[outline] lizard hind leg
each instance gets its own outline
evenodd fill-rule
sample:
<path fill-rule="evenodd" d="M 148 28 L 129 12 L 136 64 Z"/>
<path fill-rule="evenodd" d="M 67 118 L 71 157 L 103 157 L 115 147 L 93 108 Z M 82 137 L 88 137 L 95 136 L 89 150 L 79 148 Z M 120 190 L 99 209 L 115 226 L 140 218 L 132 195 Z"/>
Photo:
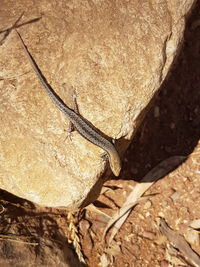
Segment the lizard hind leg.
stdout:
<path fill-rule="evenodd" d="M 77 97 L 76 90 L 72 87 L 69 93 L 70 101 L 69 105 L 71 109 L 73 109 L 78 115 L 79 113 L 77 101 Z M 69 137 L 71 141 L 71 133 L 76 130 L 72 122 L 70 120 L 68 126 L 68 127 L 66 131 L 67 133 L 67 138 Z M 64 92 L 66 92 L 66 84 L 63 84 L 62 87 Z"/>

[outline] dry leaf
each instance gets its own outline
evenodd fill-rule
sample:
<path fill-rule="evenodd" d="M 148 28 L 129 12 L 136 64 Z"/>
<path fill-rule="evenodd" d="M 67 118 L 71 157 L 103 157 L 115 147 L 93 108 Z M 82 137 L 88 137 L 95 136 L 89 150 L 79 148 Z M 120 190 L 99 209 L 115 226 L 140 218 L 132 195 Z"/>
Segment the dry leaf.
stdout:
<path fill-rule="evenodd" d="M 160 227 L 162 234 L 166 236 L 171 244 L 182 253 L 183 256 L 186 260 L 188 262 L 193 265 L 193 266 L 198 267 L 200 266 L 200 258 L 198 254 L 191 249 L 191 248 L 183 236 L 179 234 L 175 231 L 168 227 L 168 226 L 164 219 L 161 219 Z"/>
<path fill-rule="evenodd" d="M 163 161 L 155 167 L 149 172 L 145 175 L 141 182 L 137 184 L 127 198 L 127 199 L 124 204 L 119 210 L 111 219 L 106 227 L 104 231 L 103 238 L 104 238 L 109 228 L 113 225 L 114 225 L 110 238 L 108 242 L 110 244 L 116 234 L 130 213 L 131 212 L 131 208 L 135 206 L 138 203 L 139 199 L 144 193 L 147 190 L 152 186 L 152 184 L 162 177 L 166 175 L 185 160 L 186 157 L 182 156 L 173 156 Z"/>
<path fill-rule="evenodd" d="M 84 209 L 86 209 L 92 212 L 94 212 L 103 216 L 107 222 L 110 218 L 111 220 L 111 217 L 94 206 L 94 204 L 91 204 Z"/>
<path fill-rule="evenodd" d="M 200 229 L 200 219 L 196 219 L 192 221 L 190 225 L 192 228 L 196 229 Z"/>
<path fill-rule="evenodd" d="M 110 262 L 109 258 L 108 257 L 105 253 L 103 253 L 100 258 L 101 267 L 105 267 L 109 266 Z"/>

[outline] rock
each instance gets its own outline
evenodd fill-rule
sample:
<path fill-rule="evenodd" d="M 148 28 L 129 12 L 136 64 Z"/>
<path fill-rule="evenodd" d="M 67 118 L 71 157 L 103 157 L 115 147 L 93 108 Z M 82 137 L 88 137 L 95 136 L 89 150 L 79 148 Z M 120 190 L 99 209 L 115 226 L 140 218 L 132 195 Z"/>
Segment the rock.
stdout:
<path fill-rule="evenodd" d="M 57 3 L 44 0 L 33 3 L 25 0 L 17 1 L 3 1 L 1 5 L 0 17 L 2 30 L 11 27 L 24 10 L 24 15 L 18 24 L 24 23 L 38 17 L 42 19 L 17 28 L 47 80 L 67 105 L 69 104 L 71 88 L 76 88 L 77 98 L 80 113 L 96 127 L 114 139 L 124 138 L 121 142 L 116 141 L 116 146 L 122 156 L 148 110 L 149 105 L 167 74 L 181 44 L 185 23 L 185 17 L 191 9 L 194 1 L 188 0 L 181 2 L 177 0 L 171 1 L 101 1 L 88 2 L 84 1 L 61 1 Z M 55 107 L 39 83 L 25 55 L 15 32 L 11 31 L 1 44 L 0 49 L 0 64 L 1 68 L 0 81 L 1 88 L 0 95 L 0 116 L 1 120 L 0 153 L 1 164 L 0 169 L 0 187 L 20 197 L 45 206 L 63 206 L 74 209 L 80 206 L 86 198 L 85 204 L 94 199 L 104 180 L 99 178 L 105 169 L 106 163 L 102 150 L 81 137 L 76 131 L 72 133 L 71 138 L 67 138 L 68 119 Z"/>

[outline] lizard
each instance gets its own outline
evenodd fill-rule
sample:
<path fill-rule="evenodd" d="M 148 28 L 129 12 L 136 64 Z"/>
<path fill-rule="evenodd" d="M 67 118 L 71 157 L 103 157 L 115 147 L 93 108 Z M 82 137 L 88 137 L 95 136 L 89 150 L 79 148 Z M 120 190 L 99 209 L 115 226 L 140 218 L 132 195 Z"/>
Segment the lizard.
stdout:
<path fill-rule="evenodd" d="M 41 71 L 33 57 L 29 51 L 22 38 L 19 32 L 15 30 L 21 42 L 24 51 L 29 60 L 34 71 L 38 79 L 53 102 L 64 114 L 70 121 L 81 136 L 95 145 L 101 148 L 105 151 L 108 156 L 110 167 L 112 171 L 115 176 L 119 176 L 121 169 L 121 162 L 119 154 L 116 149 L 113 143 L 106 138 L 105 138 L 103 134 L 98 130 L 86 119 L 84 117 L 67 106 L 60 97 L 56 93 L 48 83 L 46 79 L 43 75 Z"/>

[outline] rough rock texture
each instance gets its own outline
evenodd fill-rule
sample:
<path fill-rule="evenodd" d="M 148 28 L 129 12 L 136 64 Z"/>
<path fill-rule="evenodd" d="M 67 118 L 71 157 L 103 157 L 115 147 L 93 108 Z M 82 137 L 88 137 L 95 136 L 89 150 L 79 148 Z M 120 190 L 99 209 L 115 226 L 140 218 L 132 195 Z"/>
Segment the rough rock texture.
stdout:
<path fill-rule="evenodd" d="M 69 105 L 71 88 L 76 88 L 80 113 L 107 135 L 115 139 L 123 138 L 121 142 L 117 142 L 117 148 L 122 153 L 135 133 L 148 109 L 149 104 L 166 76 L 180 46 L 185 23 L 185 17 L 188 13 L 194 1 L 188 0 L 182 2 L 177 0 L 171 1 L 71 1 L 1 1 L 0 24 L 2 29 L 11 27 L 24 10 L 20 24 L 37 17 L 42 17 L 38 22 L 24 25 L 18 28 L 25 42 L 48 81 L 65 102 Z M 98 180 L 105 168 L 106 162 L 101 156 L 103 151 L 82 138 L 77 132 L 73 132 L 71 138 L 67 138 L 68 121 L 54 105 L 38 82 L 25 56 L 15 33 L 11 31 L 0 47 L 0 114 L 1 124 L 0 147 L 0 187 L 16 195 L 46 206 L 66 206 L 74 208 L 81 204 Z"/>

